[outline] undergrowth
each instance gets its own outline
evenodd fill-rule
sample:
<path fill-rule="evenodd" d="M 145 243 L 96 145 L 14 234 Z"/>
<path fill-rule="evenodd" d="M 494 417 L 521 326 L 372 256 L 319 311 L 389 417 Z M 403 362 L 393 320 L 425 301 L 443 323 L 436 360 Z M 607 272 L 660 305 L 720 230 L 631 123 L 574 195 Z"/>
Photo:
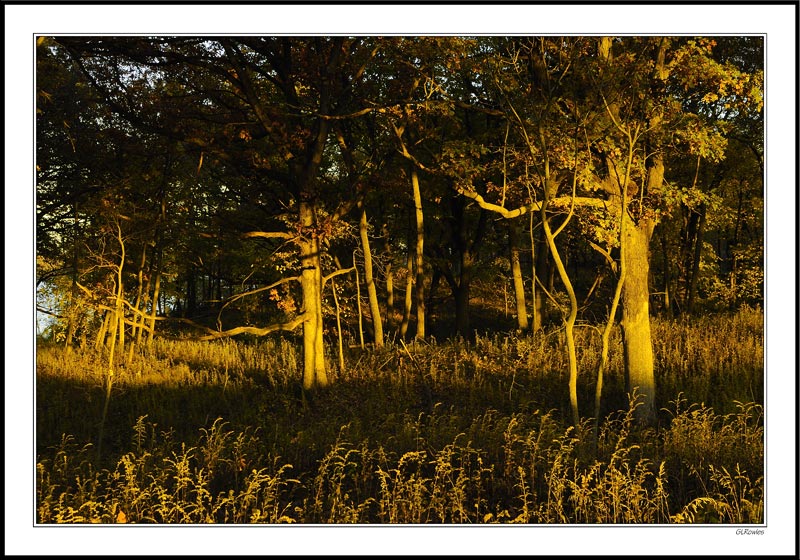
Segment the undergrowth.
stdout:
<path fill-rule="evenodd" d="M 638 399 L 624 393 L 619 332 L 613 333 L 602 419 L 596 432 L 588 413 L 593 392 L 598 340 L 594 329 L 579 329 L 580 393 L 585 419 L 578 427 L 569 426 L 562 334 L 557 329 L 536 337 L 516 335 L 477 336 L 475 341 L 422 342 L 405 348 L 349 349 L 344 372 L 335 370 L 336 357 L 330 356 L 332 386 L 307 394 L 300 389 L 297 345 L 289 338 L 208 343 L 158 340 L 128 364 L 118 364 L 100 453 L 98 428 L 103 408 L 103 356 L 42 345 L 37 352 L 37 523 L 316 523 L 454 524 L 483 523 L 622 524 L 633 523 L 763 523 L 763 349 L 760 311 L 746 310 L 723 322 L 654 321 L 659 415 L 658 424 L 643 429 L 633 418 Z"/>

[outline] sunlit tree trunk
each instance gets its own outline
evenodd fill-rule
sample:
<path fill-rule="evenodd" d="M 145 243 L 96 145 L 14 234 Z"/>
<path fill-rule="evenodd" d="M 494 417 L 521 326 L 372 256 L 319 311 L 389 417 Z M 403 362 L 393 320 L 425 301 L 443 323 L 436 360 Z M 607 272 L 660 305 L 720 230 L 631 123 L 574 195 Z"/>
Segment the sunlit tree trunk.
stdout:
<path fill-rule="evenodd" d="M 623 251 L 627 271 L 623 288 L 623 312 L 622 325 L 626 387 L 629 393 L 636 388 L 642 399 L 642 405 L 637 408 L 637 419 L 648 423 L 654 419 L 655 411 L 655 393 L 654 362 L 649 313 L 649 242 L 653 227 L 649 220 L 643 219 L 637 224 L 626 215 L 628 222 L 623 240 Z"/>
<path fill-rule="evenodd" d="M 150 300 L 152 287 L 153 273 L 155 266 L 155 261 L 156 251 L 154 247 L 153 255 L 151 257 L 145 282 L 143 291 L 144 295 L 144 299 L 141 306 L 140 314 L 138 318 L 140 322 L 139 327 L 137 331 L 135 343 L 137 347 L 141 347 L 142 340 L 144 331 L 147 331 L 147 321 L 149 317 L 149 312 L 146 305 L 150 304 L 155 305 L 154 300 Z"/>
<path fill-rule="evenodd" d="M 641 424 L 652 424 L 655 419 L 655 394 L 654 359 L 650 323 L 649 300 L 650 260 L 649 245 L 655 226 L 655 219 L 641 214 L 641 205 L 636 221 L 628 209 L 635 210 L 636 202 L 633 197 L 644 193 L 657 194 L 663 191 L 664 169 L 663 155 L 655 153 L 651 156 L 645 184 L 638 186 L 633 182 L 625 184 L 621 192 L 623 203 L 619 210 L 622 216 L 621 225 L 623 231 L 620 240 L 620 257 L 625 273 L 622 289 L 622 315 L 623 357 L 627 392 L 632 395 L 635 390 L 641 404 L 636 408 L 635 417 Z M 629 181 L 630 177 L 632 151 L 637 142 L 639 131 L 638 124 L 635 133 L 620 123 L 618 107 L 613 103 L 606 108 L 615 126 L 628 137 L 629 156 L 627 172 L 615 174 Z M 655 77 L 666 79 L 665 53 L 668 42 L 662 39 L 655 66 Z M 652 130 L 657 130 L 660 124 L 660 117 L 656 115 L 650 118 L 647 126 Z"/>
<path fill-rule="evenodd" d="M 120 284 L 118 288 L 120 293 L 117 297 L 117 309 L 116 316 L 119 324 L 118 328 L 119 340 L 119 346 L 120 356 L 124 355 L 125 347 L 125 319 L 124 308 L 122 302 L 122 297 L 121 295 L 123 290 L 120 278 Z"/>
<path fill-rule="evenodd" d="M 131 340 L 128 351 L 127 359 L 127 363 L 132 363 L 135 347 L 141 339 L 140 321 L 143 324 L 143 320 L 139 318 L 144 316 L 141 308 L 143 304 L 144 284 L 144 271 L 146 263 L 147 245 L 142 246 L 142 255 L 137 274 L 137 292 L 133 308 Z"/>
<path fill-rule="evenodd" d="M 107 335 L 110 324 L 111 314 L 108 310 L 103 313 L 103 317 L 100 329 L 98 331 L 97 336 L 95 342 L 95 349 L 98 350 L 105 345 Z"/>
<path fill-rule="evenodd" d="M 319 386 L 326 386 L 328 383 L 324 359 L 324 352 L 321 297 L 322 281 L 322 274 L 320 264 L 320 246 L 318 237 L 315 233 L 316 225 L 315 215 L 312 202 L 300 202 L 299 209 L 299 216 L 302 229 L 305 234 L 299 243 L 302 273 L 300 281 L 303 299 L 304 311 L 306 317 L 303 323 L 303 339 L 304 359 L 303 388 L 310 389 Z"/>
<path fill-rule="evenodd" d="M 115 332 L 119 328 L 120 351 L 124 351 L 124 312 L 123 303 L 124 299 L 123 272 L 125 260 L 125 246 L 120 225 L 117 221 L 116 227 L 117 231 L 117 238 L 120 248 L 119 263 L 116 267 L 114 310 L 111 320 L 112 331 L 108 353 L 108 366 L 104 381 L 105 392 L 103 409 L 100 423 L 98 439 L 98 456 L 101 456 L 105 422 L 107 417 L 115 374 L 115 345 L 116 341 Z"/>
<path fill-rule="evenodd" d="M 367 287 L 368 298 L 372 319 L 375 347 L 382 347 L 384 342 L 382 321 L 377 293 L 373 276 L 373 268 L 372 257 L 368 234 L 368 226 L 366 210 L 361 202 L 361 214 L 359 230 L 364 257 L 365 280 Z"/>
<path fill-rule="evenodd" d="M 158 305 L 160 293 L 162 270 L 163 249 L 159 246 L 156 251 L 155 277 L 153 283 L 153 293 L 149 319 L 149 328 L 147 342 L 148 346 L 154 341 L 156 318 L 158 310 Z"/>
<path fill-rule="evenodd" d="M 514 290 L 517 321 L 517 329 L 521 331 L 527 330 L 528 326 L 528 321 L 527 310 L 525 300 L 524 283 L 521 269 L 519 251 L 519 234 L 517 222 L 511 219 L 509 222 L 509 238 L 508 236 L 510 254 L 511 270 Z"/>
<path fill-rule="evenodd" d="M 555 236 L 551 229 L 546 211 L 546 199 L 542 207 L 542 223 L 544 235 L 553 258 L 553 262 L 568 295 L 570 304 L 569 311 L 563 320 L 567 347 L 569 368 L 568 377 L 568 386 L 570 405 L 572 415 L 573 425 L 577 426 L 580 421 L 579 408 L 577 394 L 577 358 L 574 334 L 574 328 L 577 317 L 578 303 L 571 281 L 555 244 Z"/>
<path fill-rule="evenodd" d="M 655 395 L 654 358 L 651 334 L 649 306 L 649 280 L 650 260 L 649 245 L 655 225 L 654 221 L 647 217 L 642 217 L 635 223 L 628 213 L 623 218 L 627 220 L 621 248 L 626 268 L 626 275 L 623 287 L 623 315 L 622 322 L 624 361 L 626 387 L 629 393 L 636 388 L 643 404 L 636 409 L 636 418 L 643 423 L 652 423 L 655 419 Z M 659 192 L 662 187 L 664 175 L 664 165 L 661 156 L 654 156 L 652 166 L 648 172 L 647 186 L 648 192 Z"/>
<path fill-rule="evenodd" d="M 415 210 L 416 236 L 415 254 L 416 274 L 416 300 L 417 328 L 415 337 L 418 339 L 424 339 L 426 335 L 425 330 L 425 280 L 424 257 L 424 219 L 421 195 L 418 174 L 416 168 L 412 167 L 411 172 L 412 187 Z"/>

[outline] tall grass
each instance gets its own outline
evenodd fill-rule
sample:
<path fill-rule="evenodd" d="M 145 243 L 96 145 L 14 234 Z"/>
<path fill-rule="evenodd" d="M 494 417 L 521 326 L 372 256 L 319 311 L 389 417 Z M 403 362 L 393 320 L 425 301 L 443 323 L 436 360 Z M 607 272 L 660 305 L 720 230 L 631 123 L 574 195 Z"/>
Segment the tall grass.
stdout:
<path fill-rule="evenodd" d="M 631 421 L 638 401 L 624 392 L 619 331 L 613 332 L 603 414 L 597 434 L 589 417 L 577 429 L 570 425 L 562 335 L 557 329 L 536 337 L 512 335 L 479 336 L 473 341 L 430 342 L 365 351 L 350 349 L 343 372 L 336 369 L 337 357 L 329 356 L 334 384 L 304 400 L 300 386 L 298 349 L 290 339 L 214 342 L 158 341 L 121 370 L 111 398 L 101 457 L 97 455 L 97 427 L 102 411 L 103 356 L 43 346 L 37 350 L 37 521 L 43 523 L 758 523 L 763 521 L 763 354 L 761 314 L 754 309 L 721 320 L 653 321 L 660 414 L 658 426 L 644 430 Z M 599 336 L 589 327 L 578 330 L 580 390 L 585 415 L 592 401 Z"/>

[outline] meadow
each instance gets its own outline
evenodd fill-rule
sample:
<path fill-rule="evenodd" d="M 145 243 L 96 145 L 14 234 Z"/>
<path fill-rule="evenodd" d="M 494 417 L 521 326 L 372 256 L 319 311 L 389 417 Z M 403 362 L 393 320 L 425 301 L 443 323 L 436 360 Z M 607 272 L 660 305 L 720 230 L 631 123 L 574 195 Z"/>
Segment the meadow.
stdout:
<path fill-rule="evenodd" d="M 341 371 L 333 343 L 328 358 L 332 385 L 308 394 L 300 389 L 302 350 L 291 336 L 208 342 L 157 339 L 128 363 L 118 364 L 108 403 L 104 383 L 108 359 L 98 352 L 39 342 L 36 363 L 36 523 L 154 523 L 457 524 L 512 523 L 577 524 L 762 523 L 764 519 L 764 376 L 763 313 L 746 307 L 734 313 L 679 319 L 653 318 L 658 417 L 656 426 L 640 427 L 633 419 L 637 396 L 625 394 L 619 329 L 613 332 L 599 423 L 593 420 L 595 378 L 600 354 L 600 334 L 590 324 L 578 327 L 580 426 L 570 425 L 563 332 L 556 327 L 538 335 L 502 333 L 461 340 L 391 343 L 380 349 L 348 347 Z"/>

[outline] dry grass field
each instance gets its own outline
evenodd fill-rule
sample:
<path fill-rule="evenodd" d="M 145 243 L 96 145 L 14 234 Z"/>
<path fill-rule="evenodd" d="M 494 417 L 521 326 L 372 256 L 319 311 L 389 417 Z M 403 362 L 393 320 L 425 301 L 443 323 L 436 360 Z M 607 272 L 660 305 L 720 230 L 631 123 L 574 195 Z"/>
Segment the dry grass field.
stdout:
<path fill-rule="evenodd" d="M 595 327 L 578 328 L 581 423 L 576 429 L 570 422 L 562 334 L 557 328 L 534 337 L 502 333 L 468 342 L 458 340 L 349 350 L 341 372 L 336 355 L 330 355 L 331 386 L 306 395 L 300 387 L 300 349 L 291 337 L 236 341 L 198 342 L 157 340 L 128 364 L 118 364 L 108 402 L 104 385 L 108 359 L 93 352 L 42 344 L 37 347 L 36 414 L 37 523 L 149 523 L 470 524 L 503 523 L 574 524 L 762 523 L 764 514 L 763 316 L 760 310 L 745 309 L 731 315 L 709 316 L 685 321 L 654 319 L 659 417 L 657 426 L 639 427 L 632 417 L 637 395 L 625 395 L 619 331 L 613 335 L 598 429 L 591 417 L 600 337 Z"/>

